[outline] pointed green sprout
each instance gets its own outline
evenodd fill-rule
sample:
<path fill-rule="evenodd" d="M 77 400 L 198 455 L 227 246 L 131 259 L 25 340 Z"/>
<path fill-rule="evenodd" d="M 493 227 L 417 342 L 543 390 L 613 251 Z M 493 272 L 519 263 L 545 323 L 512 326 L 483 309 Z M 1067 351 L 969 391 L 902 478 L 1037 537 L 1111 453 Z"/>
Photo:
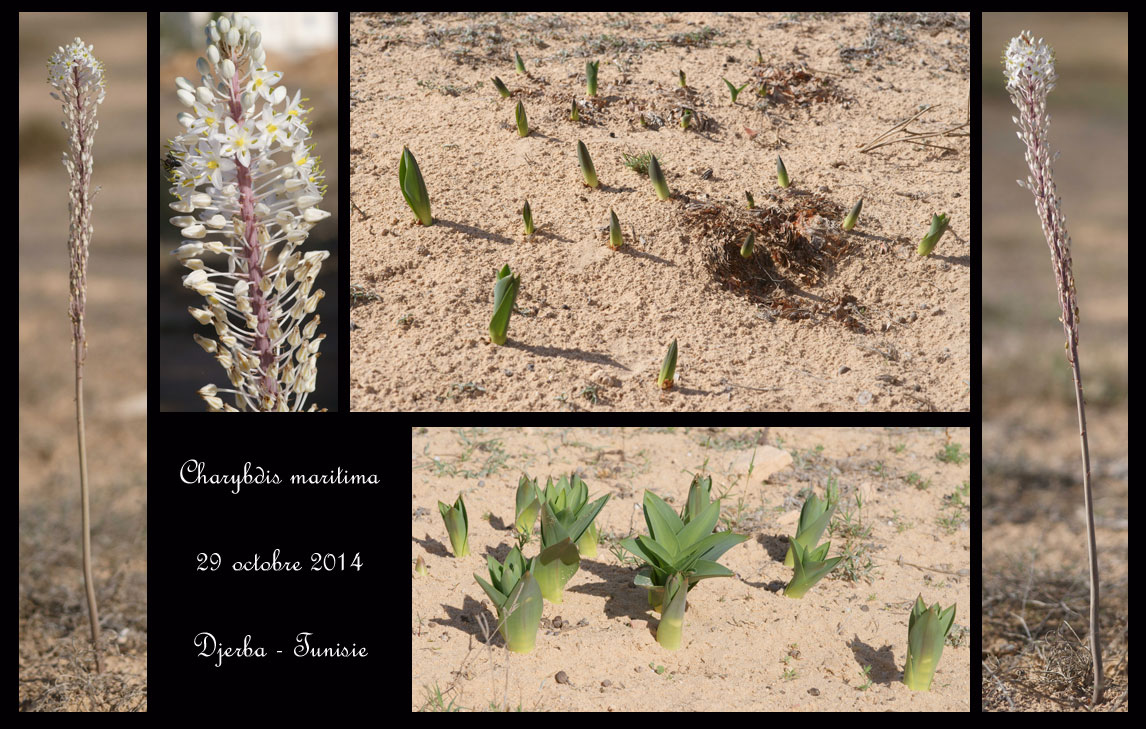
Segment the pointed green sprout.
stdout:
<path fill-rule="evenodd" d="M 930 686 L 947 637 L 952 627 L 955 614 L 955 604 L 942 611 L 938 602 L 927 608 L 920 594 L 912 609 L 909 619 L 909 639 L 904 674 L 904 683 L 912 690 L 928 691 Z"/>
<path fill-rule="evenodd" d="M 405 146 L 400 160 L 399 177 L 401 191 L 408 205 L 416 216 L 419 223 L 427 226 L 432 225 L 432 219 L 428 194 L 427 190 L 418 165 L 413 155 Z"/>
<path fill-rule="evenodd" d="M 613 250 L 619 250 L 624 244 L 622 235 L 618 219 L 614 211 L 610 208 L 610 222 L 609 245 Z"/>
<path fill-rule="evenodd" d="M 933 215 L 929 232 L 922 238 L 917 250 L 918 255 L 923 256 L 927 256 L 932 252 L 947 229 L 949 220 L 947 214 Z"/>
<path fill-rule="evenodd" d="M 679 84 L 681 88 L 687 88 L 686 79 L 686 73 L 682 70 L 678 70 L 679 78 Z"/>
<path fill-rule="evenodd" d="M 446 526 L 455 556 L 459 558 L 469 556 L 468 537 L 468 517 L 462 496 L 460 493 L 453 507 L 439 501 L 438 506 Z"/>
<path fill-rule="evenodd" d="M 534 562 L 534 575 L 540 586 L 543 597 L 552 603 L 562 603 L 563 588 L 579 568 L 580 553 L 577 545 L 609 498 L 608 494 L 591 503 L 578 503 L 581 492 L 578 488 L 573 494 L 559 488 L 551 490 L 551 480 L 547 485 L 541 511 L 542 550 Z"/>
<path fill-rule="evenodd" d="M 677 341 L 675 338 L 667 351 L 658 376 L 657 384 L 662 390 L 667 390 L 673 388 L 675 368 L 677 360 Z"/>
<path fill-rule="evenodd" d="M 529 129 L 526 114 L 522 102 L 519 100 L 516 107 L 515 114 L 516 124 L 519 134 L 519 136 L 524 137 L 529 135 Z"/>
<path fill-rule="evenodd" d="M 525 200 L 522 210 L 522 215 L 524 223 L 526 235 L 532 235 L 535 229 L 534 226 L 531 211 L 528 200 Z"/>
<path fill-rule="evenodd" d="M 726 79 L 722 78 L 728 87 L 732 102 L 735 103 L 739 94 L 748 84 L 747 82 L 738 88 Z"/>
<path fill-rule="evenodd" d="M 849 231 L 853 229 L 857 221 L 863 205 L 863 198 L 861 197 L 844 220 L 841 226 L 842 230 Z"/>
<path fill-rule="evenodd" d="M 760 49 L 757 49 L 757 61 L 756 61 L 758 65 L 763 65 L 764 62 L 762 56 Z"/>
<path fill-rule="evenodd" d="M 702 579 L 733 576 L 732 571 L 716 562 L 719 557 L 749 537 L 728 532 L 712 533 L 720 515 L 720 499 L 701 507 L 709 481 L 694 479 L 695 490 L 690 486 L 690 499 L 684 510 L 691 517 L 687 523 L 662 499 L 647 489 L 644 496 L 644 513 L 649 534 L 623 540 L 621 546 L 648 564 L 634 577 L 634 584 L 647 588 L 649 605 L 663 614 L 656 639 L 664 647 L 673 651 L 679 648 L 687 592 Z M 693 515 L 694 507 L 700 509 Z"/>
<path fill-rule="evenodd" d="M 579 111 L 576 99 L 572 99 L 570 116 L 570 120 L 575 122 L 579 120 Z"/>
<path fill-rule="evenodd" d="M 523 473 L 520 479 L 516 495 L 515 528 L 520 533 L 529 534 L 540 510 L 543 497 L 536 478 L 530 480 L 527 474 Z"/>
<path fill-rule="evenodd" d="M 793 577 L 784 590 L 784 594 L 791 598 L 802 598 L 807 591 L 817 582 L 829 573 L 843 558 L 842 556 L 829 559 L 825 559 L 830 547 L 830 542 L 825 543 L 814 549 L 805 550 L 804 546 L 798 541 L 793 541 L 790 545 L 793 551 L 794 571 Z"/>
<path fill-rule="evenodd" d="M 548 479 L 543 499 L 551 505 L 554 511 L 559 517 L 564 510 L 578 514 L 588 501 L 588 489 L 585 482 L 574 472 L 570 477 L 562 476 L 556 484 L 552 483 L 552 478 Z M 595 521 L 591 521 L 581 536 L 575 542 L 581 557 L 596 557 L 599 535 Z"/>
<path fill-rule="evenodd" d="M 659 163 L 654 155 L 651 155 L 648 168 L 648 174 L 658 198 L 662 201 L 670 197 L 670 192 Z"/>
<path fill-rule="evenodd" d="M 752 257 L 753 253 L 755 237 L 754 232 L 750 231 L 747 236 L 740 250 L 740 254 L 743 258 L 748 259 Z"/>
<path fill-rule="evenodd" d="M 578 158 L 585 183 L 588 187 L 595 188 L 598 186 L 598 181 L 594 166 L 586 146 L 579 140 L 577 144 L 577 150 Z"/>
<path fill-rule="evenodd" d="M 517 74 L 527 75 L 527 73 L 523 61 L 517 51 L 515 51 L 515 66 Z"/>
<path fill-rule="evenodd" d="M 599 61 L 586 63 L 587 91 L 588 95 L 592 97 L 597 96 L 597 76 L 599 64 Z"/>
<path fill-rule="evenodd" d="M 681 121 L 681 125 L 682 129 L 687 130 L 691 127 L 693 112 L 690 108 L 685 108 L 682 110 Z"/>
<path fill-rule="evenodd" d="M 712 481 L 711 476 L 703 477 L 696 474 L 690 484 L 688 497 L 680 515 L 682 522 L 686 525 L 701 514 L 711 503 L 711 491 Z"/>
<path fill-rule="evenodd" d="M 543 609 L 542 597 L 539 585 L 530 570 L 532 563 L 524 560 L 519 549 L 515 546 L 506 557 L 504 564 L 498 562 L 491 556 L 486 558 L 492 584 L 482 579 L 480 575 L 474 573 L 475 579 L 494 603 L 498 616 L 498 628 L 510 651 L 518 653 L 529 653 L 534 650 L 537 630 Z"/>
<path fill-rule="evenodd" d="M 777 173 L 778 185 L 782 188 L 786 188 L 790 185 L 788 174 L 781 157 L 778 154 L 777 161 Z"/>
<path fill-rule="evenodd" d="M 510 93 L 508 89 L 500 78 L 495 76 L 491 80 L 496 89 L 503 98 L 510 98 Z"/>
<path fill-rule="evenodd" d="M 745 191 L 747 201 L 747 205 L 748 209 L 754 209 L 755 207 L 754 199 L 752 193 L 749 191 Z"/>
<path fill-rule="evenodd" d="M 807 550 L 814 547 L 828 525 L 838 503 L 838 488 L 832 479 L 828 484 L 825 500 L 821 501 L 814 492 L 809 495 L 802 508 L 796 535 L 790 541 L 789 549 L 785 558 L 784 565 L 788 567 L 794 567 L 792 542 L 798 542 Z"/>
<path fill-rule="evenodd" d="M 494 309 L 489 328 L 492 344 L 504 345 L 506 341 L 508 324 L 518 292 L 520 283 L 520 274 L 511 275 L 511 271 L 507 263 L 499 272 L 494 291 Z"/>
<path fill-rule="evenodd" d="M 423 557 L 420 555 L 417 560 L 415 568 L 415 573 L 420 576 L 427 576 L 428 573 Z"/>

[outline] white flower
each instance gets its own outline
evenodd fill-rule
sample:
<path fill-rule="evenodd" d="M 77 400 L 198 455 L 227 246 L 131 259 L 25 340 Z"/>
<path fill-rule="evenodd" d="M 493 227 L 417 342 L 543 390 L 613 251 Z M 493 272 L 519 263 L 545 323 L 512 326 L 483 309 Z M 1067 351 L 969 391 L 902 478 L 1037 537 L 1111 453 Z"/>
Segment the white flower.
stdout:
<path fill-rule="evenodd" d="M 1008 89 L 1016 89 L 1022 86 L 1045 86 L 1045 91 L 1053 90 L 1057 77 L 1054 67 L 1055 58 L 1053 49 L 1040 39 L 1036 44 L 1030 31 L 1022 31 L 1019 35 L 1011 40 L 1004 52 L 1003 59 Z"/>

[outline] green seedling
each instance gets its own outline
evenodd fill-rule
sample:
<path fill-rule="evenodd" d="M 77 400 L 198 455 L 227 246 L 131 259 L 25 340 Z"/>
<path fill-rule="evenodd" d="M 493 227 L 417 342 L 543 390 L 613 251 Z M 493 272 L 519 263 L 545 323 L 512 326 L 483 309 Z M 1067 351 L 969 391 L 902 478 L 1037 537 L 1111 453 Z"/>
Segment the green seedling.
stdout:
<path fill-rule="evenodd" d="M 826 555 L 830 548 L 830 541 L 807 551 L 801 543 L 794 541 L 791 544 L 794 566 L 794 574 L 792 579 L 784 589 L 784 594 L 791 598 L 802 598 L 807 591 L 817 582 L 829 573 L 844 557 L 825 559 Z"/>
<path fill-rule="evenodd" d="M 527 75 L 527 73 L 523 61 L 517 51 L 515 51 L 515 66 L 517 74 Z"/>
<path fill-rule="evenodd" d="M 609 245 L 613 250 L 619 250 L 624 244 L 622 235 L 618 219 L 613 210 L 610 208 L 610 222 Z"/>
<path fill-rule="evenodd" d="M 415 574 L 422 576 L 427 576 L 428 572 L 423 557 L 420 555 L 417 560 L 415 567 Z"/>
<path fill-rule="evenodd" d="M 526 137 L 529 133 L 529 129 L 526 114 L 522 102 L 519 100 L 516 107 L 515 114 L 516 124 L 520 137 Z"/>
<path fill-rule="evenodd" d="M 663 173 L 655 155 L 651 155 L 648 168 L 648 174 L 658 198 L 663 201 L 670 197 L 670 192 Z"/>
<path fill-rule="evenodd" d="M 432 219 L 427 189 L 415 158 L 408 148 L 404 146 L 402 156 L 400 160 L 399 177 L 401 191 L 408 205 L 414 213 L 419 223 L 427 226 L 432 225 Z"/>
<path fill-rule="evenodd" d="M 507 339 L 507 330 L 509 321 L 519 289 L 520 281 L 520 274 L 512 274 L 507 263 L 499 272 L 494 291 L 494 309 L 489 328 L 492 344 L 504 345 Z"/>
<path fill-rule="evenodd" d="M 585 184 L 591 188 L 596 188 L 598 185 L 598 181 L 594 166 L 586 146 L 579 140 L 577 144 L 577 154 Z"/>
<path fill-rule="evenodd" d="M 726 79 L 722 79 L 728 87 L 732 103 L 735 104 L 739 93 L 749 84 L 747 82 L 738 88 Z"/>
<path fill-rule="evenodd" d="M 691 127 L 692 122 L 693 112 L 691 109 L 686 108 L 682 110 L 681 123 L 680 121 L 682 129 L 687 130 Z"/>
<path fill-rule="evenodd" d="M 853 229 L 857 221 L 863 205 L 863 198 L 861 197 L 844 220 L 841 226 L 842 230 L 849 231 Z"/>
<path fill-rule="evenodd" d="M 462 496 L 460 493 L 453 507 L 439 501 L 438 505 L 447 529 L 455 557 L 465 557 L 469 555 L 468 538 L 468 517 Z"/>
<path fill-rule="evenodd" d="M 682 88 L 687 88 L 686 79 L 686 73 L 682 70 L 678 70 L 679 78 L 679 86 Z"/>
<path fill-rule="evenodd" d="M 675 338 L 667 351 L 658 376 L 657 385 L 664 390 L 672 389 L 674 381 L 674 376 L 677 359 L 677 342 Z"/>
<path fill-rule="evenodd" d="M 757 59 L 756 63 L 759 65 L 763 65 L 764 63 L 760 49 L 757 49 Z"/>
<path fill-rule="evenodd" d="M 754 209 L 755 207 L 754 199 L 752 193 L 749 191 L 745 191 L 746 201 L 747 199 L 747 205 L 748 209 Z"/>
<path fill-rule="evenodd" d="M 541 552 L 534 561 L 534 574 L 540 586 L 543 597 L 552 603 L 562 603 L 563 588 L 579 568 L 580 552 L 577 546 L 610 496 L 604 496 L 591 503 L 587 503 L 587 491 L 580 479 L 576 479 L 580 487 L 575 486 L 562 489 L 560 481 L 554 488 L 551 479 L 547 484 L 541 510 Z"/>
<path fill-rule="evenodd" d="M 516 494 L 515 527 L 519 533 L 529 534 L 540 510 L 543 495 L 536 478 L 530 480 L 527 474 L 523 473 L 519 481 L 519 485 Z"/>
<path fill-rule="evenodd" d="M 560 520 L 563 512 L 579 514 L 588 502 L 588 490 L 583 480 L 574 472 L 570 477 L 562 476 L 555 485 L 549 478 L 542 499 L 549 503 Z M 599 533 L 595 521 L 590 521 L 589 525 L 575 543 L 581 557 L 597 557 L 597 547 L 599 543 Z"/>
<path fill-rule="evenodd" d="M 712 533 L 720 515 L 720 499 L 699 507 L 707 497 L 703 482 L 695 480 L 696 490 L 690 489 L 690 503 L 684 508 L 691 518 L 687 523 L 662 499 L 647 489 L 644 496 L 644 513 L 649 534 L 623 540 L 621 546 L 646 563 L 634 578 L 634 584 L 647 588 L 649 605 L 663 614 L 657 632 L 657 642 L 667 649 L 675 650 L 680 648 L 687 592 L 701 579 L 732 576 L 733 572 L 715 561 L 732 547 L 746 540 L 747 536 L 726 532 Z M 693 516 L 694 505 L 698 510 Z"/>
<path fill-rule="evenodd" d="M 511 93 L 500 78 L 495 76 L 491 80 L 496 89 L 503 98 L 509 98 Z"/>
<path fill-rule="evenodd" d="M 807 550 L 814 547 L 828 525 L 838 503 L 838 489 L 834 481 L 829 481 L 825 499 L 821 501 L 814 492 L 809 495 L 802 508 L 796 535 L 790 541 L 789 549 L 785 558 L 784 565 L 788 567 L 794 567 L 792 543 L 798 542 Z"/>
<path fill-rule="evenodd" d="M 597 78 L 599 63 L 599 61 L 586 62 L 587 91 L 588 95 L 592 97 L 597 96 Z"/>
<path fill-rule="evenodd" d="M 570 120 L 576 122 L 580 119 L 578 106 L 575 97 L 571 103 Z"/>
<path fill-rule="evenodd" d="M 743 258 L 748 259 L 752 258 L 753 253 L 755 238 L 754 232 L 750 231 L 747 236 L 740 250 L 740 254 Z"/>
<path fill-rule="evenodd" d="M 949 220 L 947 214 L 941 214 L 937 215 L 933 214 L 930 230 L 920 241 L 917 251 L 918 255 L 923 256 L 927 256 L 932 252 L 947 229 Z"/>
<path fill-rule="evenodd" d="M 919 595 L 911 611 L 909 619 L 909 641 L 904 673 L 904 682 L 911 690 L 928 691 L 930 686 L 947 637 L 951 630 L 955 614 L 955 604 L 941 611 L 938 602 L 928 608 Z"/>
<path fill-rule="evenodd" d="M 494 603 L 498 616 L 499 631 L 505 640 L 509 650 L 518 653 L 529 653 L 534 650 L 537 632 L 543 609 L 542 596 L 538 582 L 530 571 L 535 560 L 528 562 L 523 558 L 519 549 L 515 546 L 507 556 L 504 563 L 500 563 L 491 556 L 487 557 L 490 582 L 486 582 L 480 575 L 474 573 L 475 579 Z"/>
<path fill-rule="evenodd" d="M 525 201 L 522 210 L 522 214 L 526 236 L 532 235 L 535 230 L 530 207 L 527 199 Z"/>
<path fill-rule="evenodd" d="M 778 154 L 777 161 L 777 178 L 779 187 L 784 188 L 789 187 L 790 182 L 789 177 L 781 157 Z"/>

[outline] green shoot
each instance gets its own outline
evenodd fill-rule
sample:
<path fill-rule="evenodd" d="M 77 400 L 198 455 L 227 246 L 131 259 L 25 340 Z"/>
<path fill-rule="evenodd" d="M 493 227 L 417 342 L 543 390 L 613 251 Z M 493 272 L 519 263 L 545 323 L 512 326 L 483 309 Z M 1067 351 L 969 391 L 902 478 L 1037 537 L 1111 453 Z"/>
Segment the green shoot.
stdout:
<path fill-rule="evenodd" d="M 420 554 L 415 565 L 415 574 L 422 576 L 427 576 L 428 572 L 423 558 Z"/>
<path fill-rule="evenodd" d="M 597 78 L 599 63 L 599 61 L 586 62 L 587 91 L 588 95 L 592 97 L 597 96 Z"/>
<path fill-rule="evenodd" d="M 628 167 L 639 174 L 648 175 L 648 166 L 653 153 L 646 151 L 636 155 L 631 155 L 627 153 L 622 153 L 623 163 Z"/>
<path fill-rule="evenodd" d="M 861 197 L 844 220 L 841 226 L 843 230 L 848 231 L 854 228 L 862 208 L 863 198 Z"/>
<path fill-rule="evenodd" d="M 738 88 L 726 79 L 722 78 L 728 87 L 732 103 L 735 104 L 739 93 L 749 84 L 747 82 Z"/>
<path fill-rule="evenodd" d="M 528 136 L 529 132 L 528 124 L 525 111 L 522 102 L 519 100 L 516 107 L 515 115 L 517 128 L 520 136 L 523 137 Z"/>
<path fill-rule="evenodd" d="M 523 61 L 517 51 L 515 51 L 515 63 L 516 73 L 523 75 L 528 75 L 524 65 Z"/>
<path fill-rule="evenodd" d="M 574 98 L 572 101 L 571 105 L 570 120 L 575 122 L 579 121 L 579 111 L 576 99 Z"/>
<path fill-rule="evenodd" d="M 559 481 L 555 488 L 550 478 L 546 488 L 541 513 L 541 525 L 542 545 L 540 554 L 534 560 L 534 573 L 545 599 L 552 603 L 562 603 L 563 588 L 579 568 L 580 554 L 578 543 L 593 524 L 594 519 L 608 500 L 609 494 L 587 504 L 587 488 L 578 477 L 572 485 Z"/>
<path fill-rule="evenodd" d="M 648 172 L 657 196 L 662 201 L 670 197 L 670 192 L 666 181 L 660 166 L 655 156 L 653 154 L 650 158 Z"/>
<path fill-rule="evenodd" d="M 427 226 L 432 225 L 432 218 L 427 190 L 417 163 L 412 153 L 405 146 L 400 161 L 399 174 L 400 188 L 407 203 L 416 216 L 419 223 Z"/>
<path fill-rule="evenodd" d="M 743 258 L 748 259 L 752 258 L 753 253 L 755 238 L 754 232 L 750 231 L 747 236 L 740 250 L 740 254 Z"/>
<path fill-rule="evenodd" d="M 683 69 L 678 71 L 679 77 L 679 84 L 681 88 L 687 88 L 685 71 L 684 73 Z"/>
<path fill-rule="evenodd" d="M 932 252 L 947 229 L 949 220 L 948 216 L 944 214 L 937 215 L 933 214 L 930 230 L 920 241 L 917 251 L 918 255 L 923 256 L 927 256 Z"/>
<path fill-rule="evenodd" d="M 447 529 L 455 557 L 465 557 L 469 555 L 468 538 L 468 517 L 462 496 L 460 493 L 453 507 L 439 501 L 438 505 Z"/>
<path fill-rule="evenodd" d="M 749 191 L 745 191 L 745 195 L 747 200 L 747 205 L 748 209 L 754 209 L 755 207 L 754 199 L 752 193 Z"/>
<path fill-rule="evenodd" d="M 830 572 L 844 557 L 825 559 L 826 555 L 830 548 L 830 541 L 813 549 L 805 550 L 804 546 L 798 541 L 793 540 L 789 543 L 792 550 L 794 565 L 794 572 L 793 577 L 784 590 L 784 594 L 791 598 L 802 598 L 811 587 Z"/>
<path fill-rule="evenodd" d="M 613 210 L 610 208 L 610 222 L 609 245 L 613 250 L 618 250 L 624 245 L 621 231 L 618 219 Z"/>
<path fill-rule="evenodd" d="M 661 369 L 659 373 L 657 383 L 660 388 L 664 390 L 671 389 L 673 386 L 675 370 L 677 359 L 677 341 L 675 338 L 669 348 L 663 361 Z"/>
<path fill-rule="evenodd" d="M 682 112 L 681 121 L 681 125 L 682 129 L 687 130 L 691 127 L 693 114 L 692 109 L 684 108 Z"/>
<path fill-rule="evenodd" d="M 757 49 L 757 59 L 756 63 L 759 65 L 763 65 L 764 63 L 760 49 Z"/>
<path fill-rule="evenodd" d="M 798 542 L 807 550 L 812 549 L 818 542 L 829 523 L 838 503 L 838 489 L 834 481 L 829 481 L 827 486 L 825 499 L 821 501 L 813 492 L 809 494 L 802 508 L 796 535 L 790 541 L 789 549 L 785 558 L 784 565 L 788 567 L 794 567 L 792 542 Z"/>
<path fill-rule="evenodd" d="M 955 604 L 941 611 L 938 602 L 927 608 L 920 594 L 911 611 L 909 618 L 909 641 L 904 673 L 904 682 L 910 689 L 918 691 L 929 691 L 932 682 L 933 675 L 941 655 L 947 635 L 950 633 L 955 615 Z"/>
<path fill-rule="evenodd" d="M 536 559 L 526 562 L 518 548 L 514 547 L 507 556 L 504 563 L 499 563 L 492 556 L 486 557 L 491 581 L 487 582 L 474 572 L 474 577 L 494 604 L 498 615 L 499 631 L 506 642 L 509 650 L 518 653 L 531 653 L 535 646 L 536 635 L 543 609 L 542 596 L 538 582 L 531 573 Z"/>
<path fill-rule="evenodd" d="M 496 89 L 503 98 L 510 98 L 510 92 L 501 79 L 495 76 L 491 80 Z"/>
<path fill-rule="evenodd" d="M 516 494 L 515 527 L 518 532 L 527 534 L 531 531 L 541 507 L 542 493 L 535 478 L 531 480 L 523 471 Z"/>
<path fill-rule="evenodd" d="M 530 207 L 527 199 L 525 201 L 522 210 L 522 215 L 525 229 L 525 233 L 527 236 L 533 234 L 535 230 Z"/>
<path fill-rule="evenodd" d="M 777 178 L 779 187 L 786 188 L 790 185 L 789 177 L 781 157 L 778 154 L 777 161 Z"/>
<path fill-rule="evenodd" d="M 586 146 L 579 140 L 577 144 L 577 152 L 579 161 L 585 184 L 591 188 L 596 188 L 598 185 L 598 181 L 594 166 Z"/>
<path fill-rule="evenodd" d="M 499 272 L 494 291 L 494 309 L 489 328 L 492 344 L 504 345 L 507 339 L 507 330 L 509 321 L 519 289 L 520 281 L 520 274 L 513 275 L 507 264 Z"/>

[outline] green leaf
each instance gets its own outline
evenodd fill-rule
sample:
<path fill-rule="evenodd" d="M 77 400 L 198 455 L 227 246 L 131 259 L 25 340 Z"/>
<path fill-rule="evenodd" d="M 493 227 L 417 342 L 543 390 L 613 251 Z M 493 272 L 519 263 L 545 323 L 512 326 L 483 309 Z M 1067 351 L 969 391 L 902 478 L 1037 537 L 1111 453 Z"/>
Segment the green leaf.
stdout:
<path fill-rule="evenodd" d="M 802 598 L 807 591 L 817 582 L 829 573 L 844 557 L 839 557 L 823 560 L 830 547 L 830 541 L 810 551 L 806 551 L 803 545 L 798 542 L 792 542 L 794 565 L 794 574 L 792 579 L 785 588 L 784 595 L 793 598 Z"/>
<path fill-rule="evenodd" d="M 863 199 L 862 196 L 855 205 L 842 223 L 841 228 L 846 231 L 853 229 L 857 221 L 863 205 Z"/>
<path fill-rule="evenodd" d="M 777 173 L 778 185 L 782 188 L 787 188 L 790 184 L 787 171 L 781 157 L 778 154 L 777 161 Z"/>
<path fill-rule="evenodd" d="M 904 682 L 910 689 L 926 691 L 930 689 L 934 672 L 941 656 L 945 640 L 952 627 L 955 614 L 955 604 L 942 611 L 938 602 L 927 608 L 920 594 L 911 611 L 909 618 L 909 641 L 904 673 Z"/>
<path fill-rule="evenodd" d="M 500 78 L 495 76 L 491 80 L 496 89 L 503 98 L 510 98 L 510 93 L 508 89 Z"/>
<path fill-rule="evenodd" d="M 660 388 L 666 390 L 671 389 L 674 384 L 675 367 L 677 362 L 677 340 L 674 339 L 669 348 L 662 363 L 662 367 L 659 373 L 657 383 Z"/>
<path fill-rule="evenodd" d="M 834 513 L 836 506 L 832 501 L 830 492 L 826 500 L 822 501 L 813 493 L 809 495 L 802 508 L 796 536 L 790 540 L 789 548 L 784 563 L 787 567 L 793 567 L 793 552 L 792 543 L 797 541 L 804 546 L 805 550 L 812 549 L 818 542 Z"/>
<path fill-rule="evenodd" d="M 515 69 L 518 74 L 527 75 L 527 73 L 523 61 L 516 50 L 514 54 L 515 58 Z"/>
<path fill-rule="evenodd" d="M 659 200 L 664 200 L 670 198 L 670 192 L 665 178 L 663 172 L 655 155 L 651 155 L 648 170 L 649 177 Z"/>
<path fill-rule="evenodd" d="M 516 107 L 515 114 L 517 128 L 520 136 L 525 137 L 529 135 L 529 129 L 525 111 L 522 102 L 519 100 Z"/>
<path fill-rule="evenodd" d="M 563 602 L 563 588 L 579 568 L 579 552 L 572 540 L 567 537 L 557 543 L 542 549 L 536 560 L 533 573 L 540 586 L 541 593 L 548 602 L 558 604 Z M 543 525 L 544 519 L 545 504 L 543 505 Z"/>
<path fill-rule="evenodd" d="M 416 160 L 408 148 L 404 146 L 399 169 L 400 188 L 407 203 L 416 216 L 420 224 L 428 226 L 433 222 L 431 214 L 428 192 Z"/>
<path fill-rule="evenodd" d="M 579 163 L 582 171 L 585 184 L 591 188 L 596 188 L 598 185 L 598 181 L 594 166 L 587 149 L 583 142 L 579 140 L 577 144 L 577 151 Z"/>
<path fill-rule="evenodd" d="M 667 581 L 664 592 L 664 603 L 665 607 L 657 632 L 657 642 L 667 650 L 678 650 L 681 646 L 683 624 L 686 607 L 688 587 L 688 582 L 680 573 L 674 573 Z"/>
<path fill-rule="evenodd" d="M 468 540 L 468 519 L 462 495 L 460 494 L 453 508 L 439 500 L 438 506 L 446 526 L 455 556 L 461 558 L 469 555 Z"/>
<path fill-rule="evenodd" d="M 477 572 L 473 576 L 494 604 L 498 614 L 499 630 L 511 651 L 522 653 L 531 652 L 534 648 L 536 633 L 543 608 L 541 591 L 537 581 L 529 570 L 530 564 L 525 561 L 518 548 L 514 547 L 507 556 L 504 563 L 499 563 L 491 557 L 486 557 L 492 584 L 485 581 Z"/>
<path fill-rule="evenodd" d="M 587 89 L 588 95 L 594 97 L 597 95 L 597 76 L 599 65 L 599 61 L 586 63 Z"/>
<path fill-rule="evenodd" d="M 733 84 L 726 79 L 721 78 L 726 84 L 729 90 L 731 97 L 732 102 L 735 103 L 737 98 L 739 94 L 748 84 L 748 82 L 739 87 L 734 86 Z"/>
<path fill-rule="evenodd" d="M 494 291 L 494 309 L 489 328 L 492 343 L 502 345 L 506 343 L 508 324 L 518 292 L 520 283 L 520 274 L 512 275 L 508 263 L 499 272 Z"/>
<path fill-rule="evenodd" d="M 947 229 L 949 221 L 948 215 L 944 214 L 937 215 L 933 214 L 930 230 L 921 240 L 916 253 L 921 256 L 927 256 L 932 252 Z"/>
<path fill-rule="evenodd" d="M 624 244 L 618 219 L 614 211 L 610 208 L 610 223 L 609 246 L 614 250 L 619 250 Z"/>
<path fill-rule="evenodd" d="M 740 250 L 740 254 L 743 258 L 748 259 L 752 258 L 753 253 L 755 238 L 754 232 L 750 231 L 747 236 Z"/>
<path fill-rule="evenodd" d="M 534 231 L 534 226 L 531 211 L 528 200 L 525 200 L 522 210 L 522 215 L 524 223 L 526 235 L 532 235 Z"/>
<path fill-rule="evenodd" d="M 515 526 L 518 531 L 529 534 L 540 510 L 540 504 L 542 497 L 536 479 L 530 480 L 527 475 L 523 473 L 520 479 L 516 495 Z"/>

